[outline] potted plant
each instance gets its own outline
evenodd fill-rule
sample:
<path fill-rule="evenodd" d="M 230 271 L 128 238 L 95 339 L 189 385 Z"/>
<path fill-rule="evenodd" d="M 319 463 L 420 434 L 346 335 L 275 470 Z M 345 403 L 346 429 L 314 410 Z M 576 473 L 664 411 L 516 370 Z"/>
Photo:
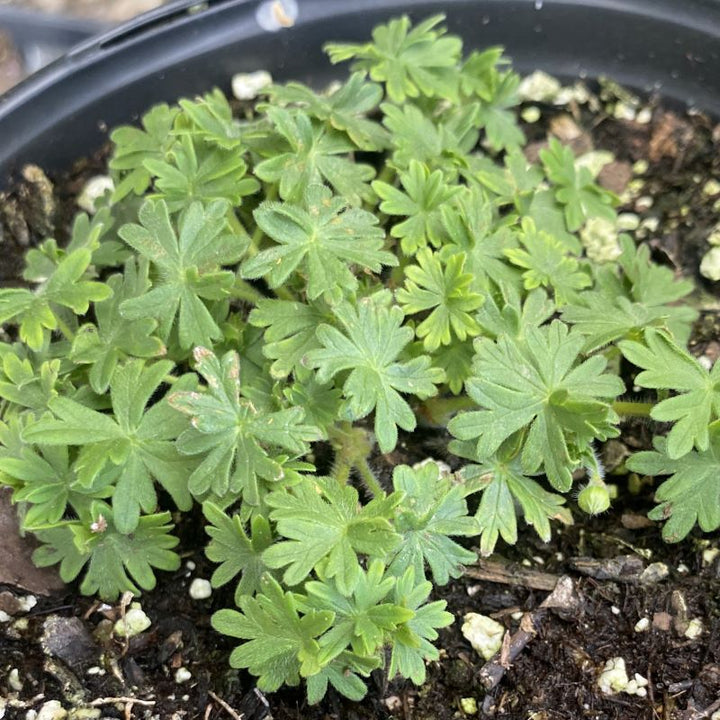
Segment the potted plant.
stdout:
<path fill-rule="evenodd" d="M 114 129 L 109 167 L 112 184 L 74 221 L 67 244 L 52 239 L 27 252 L 23 279 L 32 286 L 0 290 L 0 317 L 11 329 L 2 350 L 5 401 L 0 470 L 23 508 L 23 527 L 38 536 L 37 563 L 59 565 L 64 580 L 82 576 L 81 592 L 115 602 L 121 595 L 154 589 L 156 571 L 179 571 L 172 511 L 180 533 L 201 506 L 208 537 L 207 558 L 218 564 L 210 581 L 191 584 L 192 599 L 235 584 L 231 605 L 217 609 L 211 625 L 222 634 L 240 639 L 229 661 L 249 671 L 264 692 L 303 684 L 311 706 L 329 693 L 360 701 L 367 692 L 367 678 L 400 676 L 422 685 L 428 665 L 441 659 L 433 642 L 453 620 L 441 588 L 501 542 L 515 544 L 521 516 L 543 543 L 551 541 L 551 525 L 572 525 L 567 493 L 575 492 L 580 513 L 599 515 L 611 506 L 600 448 L 621 434 L 622 418 L 643 417 L 671 424 L 643 449 L 617 464 L 643 476 L 657 476 L 656 505 L 649 518 L 661 523 L 665 540 L 679 542 L 698 525 L 708 533 L 719 528 L 715 368 L 704 367 L 686 348 L 697 312 L 680 303 L 693 285 L 651 259 L 648 247 L 617 231 L 619 199 L 597 182 L 598 156 L 579 159 L 555 137 L 530 160 L 525 136 L 513 111 L 521 80 L 497 47 L 464 50 L 441 16 L 387 18 L 364 40 L 325 45 L 332 63 L 351 62 L 351 74 L 326 94 L 297 82 L 263 89 L 262 98 L 233 108 L 221 91 L 154 106 L 142 115 L 140 126 Z M 468 642 L 487 658 L 478 673 L 490 691 L 553 607 L 571 616 L 585 610 L 571 580 L 559 577 L 539 609 L 525 614 L 513 635 L 473 612 L 461 628 Z M 599 704 L 646 697 L 651 681 L 614 651 L 585 673 Z M 98 72 L 113 59 L 114 101 L 153 91 L 148 80 L 131 82 L 117 74 L 135 37 L 130 28 L 71 59 Z M 115 611 L 105 647 L 128 649 L 150 621 L 126 596 Z M 205 17 L 173 7 L 177 31 L 203 34 L 203 25 L 247 4 L 219 6 Z M 675 631 L 693 643 L 709 630 L 675 597 Z M 59 114 L 57 133 L 102 99 L 76 97 Z M 45 143 L 41 119 L 15 143 L 16 161 Z M 457 705 L 443 711 L 477 714 L 478 688 L 470 681 Z M 17 122 L 17 109 L 33 93 L 31 84 L 11 99 L 0 127 Z M 260 19 L 273 12 L 278 26 L 295 22 L 285 6 L 252 7 Z M 55 65 L 50 94 L 74 77 L 72 66 Z M 170 35 L 165 25 L 143 29 L 141 46 Z M 186 75 L 202 56 L 168 67 Z M 189 681 L 193 672 L 175 665 L 175 682 Z M 654 580 L 649 568 L 632 576 L 639 584 Z"/>

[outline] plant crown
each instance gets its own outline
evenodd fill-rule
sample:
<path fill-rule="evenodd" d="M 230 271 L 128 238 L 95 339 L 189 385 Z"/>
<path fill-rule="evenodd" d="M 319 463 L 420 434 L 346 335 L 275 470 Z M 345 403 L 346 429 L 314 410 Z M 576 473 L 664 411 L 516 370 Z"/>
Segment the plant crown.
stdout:
<path fill-rule="evenodd" d="M 222 609 L 212 617 L 215 629 L 241 640 L 230 662 L 255 674 L 264 691 L 305 680 L 311 703 L 323 697 L 329 684 L 351 699 L 364 697 L 366 676 L 379 667 L 422 683 L 426 662 L 439 656 L 431 641 L 453 619 L 430 589 L 459 576 L 476 555 L 456 539 L 477 536 L 481 554 L 491 554 L 499 539 L 515 543 L 519 515 L 546 541 L 553 521 L 573 523 L 564 497 L 584 473 L 579 506 L 593 513 L 608 507 L 597 445 L 618 435 L 621 413 L 641 411 L 670 428 L 651 451 L 636 453 L 626 464 L 634 472 L 671 476 L 659 485 L 653 519 L 664 520 L 664 538 L 677 542 L 697 524 L 706 532 L 720 527 L 720 364 L 707 370 L 685 349 L 695 311 L 676 303 L 692 290 L 623 233 L 615 259 L 592 261 L 579 238 L 588 221 L 616 222 L 616 197 L 599 186 L 592 171 L 555 138 L 533 163 L 522 154 L 524 137 L 516 118 L 519 79 L 497 47 L 462 57 L 461 41 L 445 32 L 439 15 L 412 27 L 404 17 L 377 28 L 368 44 L 328 44 L 331 62 L 352 61 L 349 79 L 325 93 L 294 83 L 271 86 L 264 100 L 235 113 L 221 91 L 150 109 L 139 127 L 116 128 L 110 169 L 115 185 L 92 217 L 78 214 L 65 247 L 49 239 L 28 252 L 23 287 L 0 290 L 0 318 L 9 331 L 0 348 L 0 474 L 21 510 L 22 526 L 42 542 L 34 557 L 38 565 L 58 564 L 66 582 L 83 573 L 81 590 L 109 599 L 154 588 L 156 571 L 179 568 L 171 512 L 203 504 L 215 587 L 234 582 L 236 609 Z M 436 462 L 396 466 L 390 481 L 376 477 L 369 459 L 376 447 L 391 463 L 402 431 L 408 440 L 420 423 L 441 438 L 446 425 L 460 470 L 452 475 Z M 634 369 L 634 384 L 657 394 L 656 405 L 616 401 L 627 389 L 618 373 L 621 361 Z M 314 463 L 331 452 L 335 457 L 318 473 Z"/>

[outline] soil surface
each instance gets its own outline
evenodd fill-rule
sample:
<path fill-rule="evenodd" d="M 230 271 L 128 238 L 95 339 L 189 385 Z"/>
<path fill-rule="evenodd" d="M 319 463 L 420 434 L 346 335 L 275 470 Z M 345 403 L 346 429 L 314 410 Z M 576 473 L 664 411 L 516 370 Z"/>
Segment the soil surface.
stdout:
<path fill-rule="evenodd" d="M 609 481 L 617 484 L 619 496 L 610 512 L 590 519 L 573 507 L 576 525 L 556 528 L 552 541 L 543 544 L 531 530 L 522 530 L 516 547 L 499 544 L 496 555 L 468 569 L 465 577 L 437 591 L 457 620 L 440 634 L 441 659 L 428 666 L 428 682 L 421 688 L 374 673 L 366 700 L 354 705 L 331 691 L 319 706 L 309 707 L 300 688 L 265 696 L 257 690 L 250 675 L 230 670 L 227 659 L 234 642 L 211 631 L 210 616 L 216 609 L 232 606 L 232 587 L 221 588 L 204 600 L 192 600 L 188 591 L 193 578 L 209 578 L 213 569 L 201 552 L 205 539 L 199 512 L 177 518 L 184 564 L 176 574 L 159 574 L 159 589 L 139 599 L 152 624 L 146 632 L 127 641 L 112 638 L 111 625 L 127 611 L 127 602 L 110 606 L 79 596 L 74 585 L 58 590 L 33 586 L 33 595 L 14 585 L 0 585 L 0 707 L 5 701 L 5 718 L 31 719 L 50 700 L 58 700 L 65 709 L 87 707 L 95 713 L 73 717 L 226 720 L 363 720 L 367 719 L 440 720 L 471 717 L 522 720 L 701 720 L 720 710 L 720 544 L 717 533 L 708 537 L 695 530 L 684 542 L 664 545 L 658 525 L 646 519 L 654 487 L 623 473 L 622 460 L 629 450 L 647 446 L 655 429 L 646 422 L 627 422 L 621 441 L 612 441 L 603 450 Z M 655 106 L 647 123 L 612 118 L 602 101 L 593 113 L 572 103 L 563 109 L 543 107 L 543 121 L 525 128 L 531 142 L 528 153 L 536 152 L 548 128 L 582 153 L 592 148 L 612 150 L 617 160 L 603 171 L 602 181 L 622 197 L 623 211 L 635 214 L 641 225 L 635 235 L 651 246 L 655 259 L 696 278 L 699 288 L 693 300 L 701 312 L 692 346 L 713 361 L 720 353 L 717 288 L 696 274 L 719 213 L 712 205 L 720 196 L 706 181 L 718 177 L 720 132 L 700 114 L 676 114 Z M 59 236 L 66 230 L 74 196 L 84 178 L 103 162 L 101 155 L 58 183 L 44 201 L 37 201 L 42 179 L 32 173 L 1 203 L 7 252 L 19 253 L 54 226 Z M 428 428 L 404 438 L 392 456 L 376 456 L 372 462 L 380 477 L 389 478 L 392 466 L 430 456 L 455 463 L 444 451 L 448 439 Z M 501 656 L 486 664 L 461 634 L 462 618 L 468 612 L 492 615 L 508 630 Z M 621 656 L 631 678 L 637 673 L 647 680 L 646 695 L 603 695 L 596 682 L 607 661 Z M 632 164 L 646 160 L 647 172 L 633 174 Z"/>

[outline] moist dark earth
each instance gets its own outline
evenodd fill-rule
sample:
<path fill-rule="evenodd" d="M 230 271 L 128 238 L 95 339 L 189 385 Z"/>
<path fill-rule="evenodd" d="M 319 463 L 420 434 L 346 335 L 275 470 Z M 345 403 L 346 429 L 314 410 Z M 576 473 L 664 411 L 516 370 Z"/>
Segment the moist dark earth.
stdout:
<path fill-rule="evenodd" d="M 465 577 L 435 591 L 457 620 L 438 637 L 441 659 L 428 665 L 428 681 L 421 689 L 408 682 L 391 681 L 379 670 L 369 680 L 368 698 L 355 705 L 331 691 L 319 706 L 308 707 L 301 687 L 266 696 L 255 688 L 252 676 L 231 669 L 227 661 L 234 642 L 211 631 L 210 616 L 216 609 L 232 606 L 233 587 L 217 589 L 208 600 L 193 600 L 187 591 L 193 578 L 210 578 L 213 568 L 201 553 L 205 538 L 200 513 L 177 517 L 183 564 L 176 574 L 159 574 L 157 589 L 139 598 L 153 625 L 130 642 L 112 638 L 111 625 L 126 609 L 121 603 L 109 606 L 79 595 L 74 585 L 45 595 L 35 592 L 38 603 L 28 610 L 17 605 L 28 592 L 13 585 L 0 585 L 0 608 L 9 619 L 0 624 L 0 698 L 6 699 L 5 718 L 29 718 L 49 700 L 59 700 L 65 709 L 90 708 L 95 713 L 69 717 L 235 720 L 355 720 L 391 718 L 429 720 L 471 717 L 528 720 L 700 720 L 720 710 L 720 557 L 718 536 L 693 532 L 684 542 L 668 546 L 661 539 L 659 526 L 645 518 L 652 504 L 653 486 L 612 469 L 607 478 L 619 488 L 613 510 L 593 519 L 581 513 L 570 498 L 577 524 L 556 530 L 550 543 L 542 543 L 531 530 L 522 530 L 516 547 L 499 544 L 495 555 L 468 569 Z M 720 130 L 702 114 L 668 110 L 653 104 L 650 123 L 613 119 L 600 105 L 592 112 L 572 104 L 561 109 L 542 106 L 542 121 L 525 127 L 534 154 L 550 129 L 581 153 L 593 148 L 612 150 L 617 160 L 602 171 L 601 182 L 624 198 L 622 211 L 636 213 L 642 222 L 638 236 L 652 248 L 654 259 L 694 278 L 699 286 L 693 300 L 700 312 L 691 348 L 713 361 L 720 353 L 719 288 L 698 276 L 697 268 L 720 212 L 712 206 L 720 197 L 706 181 L 718 177 Z M 106 149 L 48 187 L 32 173 L 0 201 L 5 284 L 17 270 L 17 254 L 49 233 L 64 236 L 83 180 L 103 167 Z M 486 665 L 461 634 L 462 618 L 468 611 L 490 615 L 506 626 L 508 643 L 502 659 Z M 372 458 L 379 477 L 389 478 L 393 465 L 433 457 L 454 463 L 445 453 L 446 436 L 432 428 L 423 428 L 404 439 L 392 455 Z M 648 680 L 646 696 L 601 694 L 596 681 L 607 660 L 622 656 L 631 678 L 636 672 Z M 619 467 L 627 450 L 647 447 L 655 428 L 644 420 L 625 423 L 622 437 L 603 450 L 608 468 Z M 561 602 L 540 607 L 560 579 L 566 592 Z M 632 164 L 647 161 L 647 173 L 633 175 Z M 687 632 L 694 620 L 702 627 L 698 637 Z M 191 675 L 181 683 L 175 675 L 182 667 Z M 639 633 L 635 625 L 645 617 L 649 628 Z M 500 681 L 487 691 L 488 676 Z"/>

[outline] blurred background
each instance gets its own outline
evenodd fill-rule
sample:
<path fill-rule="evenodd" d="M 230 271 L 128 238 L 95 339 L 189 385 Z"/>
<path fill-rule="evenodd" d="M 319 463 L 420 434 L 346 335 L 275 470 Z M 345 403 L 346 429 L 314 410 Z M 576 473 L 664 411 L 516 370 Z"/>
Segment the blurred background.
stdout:
<path fill-rule="evenodd" d="M 0 6 L 12 6 L 23 9 L 88 18 L 94 18 L 111 22 L 119 22 L 151 9 L 161 4 L 160 0 L 1 0 Z"/>
<path fill-rule="evenodd" d="M 162 4 L 164 0 L 0 0 L 0 93 L 4 92 L 32 72 L 53 60 L 78 41 Z"/>

